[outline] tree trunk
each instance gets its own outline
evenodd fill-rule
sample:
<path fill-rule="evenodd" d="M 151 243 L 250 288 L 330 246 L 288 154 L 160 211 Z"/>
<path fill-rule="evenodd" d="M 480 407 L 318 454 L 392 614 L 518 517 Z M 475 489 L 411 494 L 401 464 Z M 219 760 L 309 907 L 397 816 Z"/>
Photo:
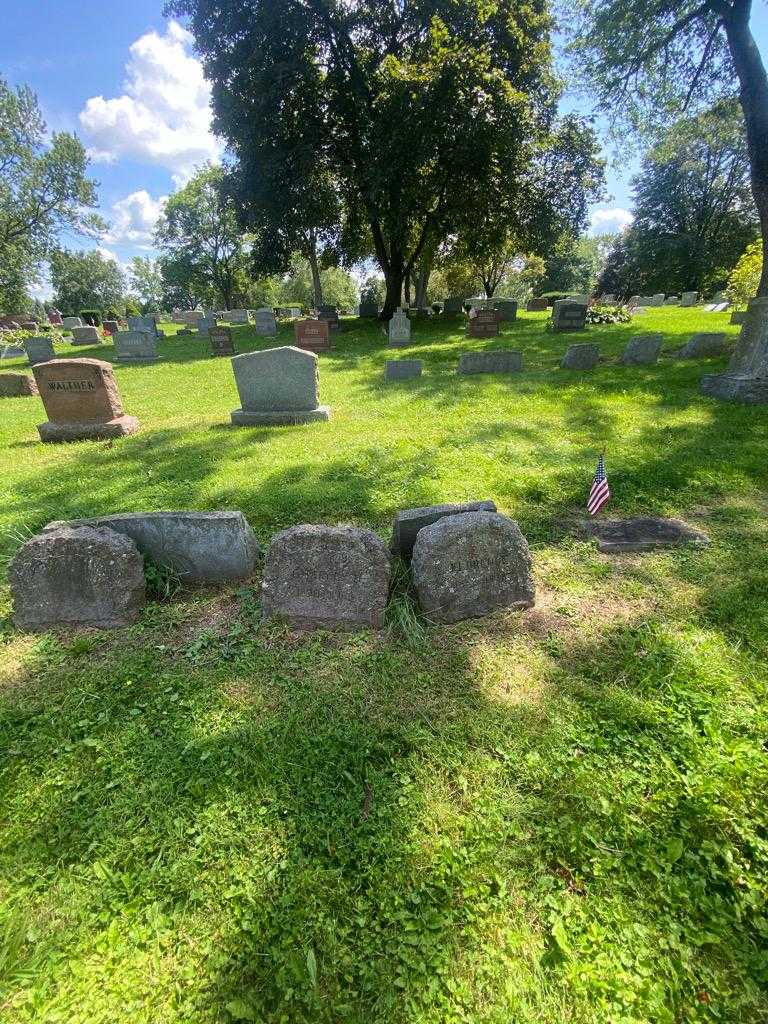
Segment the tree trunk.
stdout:
<path fill-rule="evenodd" d="M 744 115 L 750 163 L 752 189 L 760 221 L 763 250 L 762 274 L 757 292 L 757 296 L 768 296 L 768 76 L 749 26 L 749 6 L 731 18 L 723 19 L 732 57 L 740 85 L 740 100 Z"/>
<path fill-rule="evenodd" d="M 319 266 L 317 256 L 317 248 L 316 233 L 314 229 L 310 231 L 308 249 L 308 260 L 310 267 L 312 276 L 313 294 L 314 305 L 317 310 L 323 303 L 323 297 Z"/>
<path fill-rule="evenodd" d="M 386 321 L 390 319 L 402 300 L 404 279 L 405 275 L 404 266 L 404 259 L 401 253 L 394 252 L 389 260 L 387 268 L 383 268 L 386 286 L 386 292 L 384 306 L 380 318 Z"/>
<path fill-rule="evenodd" d="M 406 307 L 411 307 L 411 274 L 409 270 L 405 275 L 404 280 L 404 303 Z"/>
<path fill-rule="evenodd" d="M 416 307 L 420 309 L 426 307 L 426 296 L 428 283 L 431 271 L 431 266 L 425 262 L 420 268 L 417 275 L 416 280 L 415 303 Z"/>

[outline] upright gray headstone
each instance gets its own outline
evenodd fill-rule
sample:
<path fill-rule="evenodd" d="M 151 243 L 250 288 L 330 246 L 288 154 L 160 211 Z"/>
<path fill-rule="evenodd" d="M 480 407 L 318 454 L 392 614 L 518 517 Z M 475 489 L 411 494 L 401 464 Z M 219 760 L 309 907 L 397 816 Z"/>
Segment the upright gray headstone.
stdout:
<path fill-rule="evenodd" d="M 411 379 L 420 377 L 422 373 L 422 361 L 417 359 L 402 359 L 398 360 L 387 360 L 385 367 L 385 380 L 392 380 Z"/>
<path fill-rule="evenodd" d="M 664 303 L 665 306 L 676 306 L 680 305 L 680 298 L 675 295 L 670 295 L 665 298 Z"/>
<path fill-rule="evenodd" d="M 68 316 L 62 318 L 62 327 L 66 330 L 70 330 L 73 328 L 82 326 L 82 322 L 80 317 L 72 316 Z"/>
<path fill-rule="evenodd" d="M 518 308 L 518 304 L 516 300 L 505 298 L 493 299 L 493 307 L 500 315 L 501 322 L 512 322 L 516 320 Z"/>
<path fill-rule="evenodd" d="M 436 622 L 449 623 L 487 614 L 500 608 L 526 608 L 534 605 L 535 593 L 531 572 L 531 561 L 527 543 L 516 523 L 497 513 L 486 511 L 478 511 L 445 517 L 419 531 L 414 546 L 411 564 L 413 580 L 420 604 L 426 617 Z"/>
<path fill-rule="evenodd" d="M 159 358 L 157 352 L 157 340 L 155 334 L 146 331 L 131 330 L 122 332 L 117 332 L 114 336 L 115 360 L 120 363 L 153 362 Z"/>
<path fill-rule="evenodd" d="M 569 347 L 561 360 L 561 368 L 577 370 L 591 370 L 599 363 L 600 355 L 599 345 L 593 344 L 578 344 Z"/>
<path fill-rule="evenodd" d="M 421 529 L 445 517 L 478 511 L 497 512 L 496 504 L 491 499 L 458 504 L 448 503 L 407 509 L 397 512 L 393 521 L 393 529 L 390 546 L 393 556 L 410 559 L 417 536 Z"/>
<path fill-rule="evenodd" d="M 102 340 L 100 336 L 98 328 L 93 326 L 72 327 L 72 345 L 86 345 L 97 344 Z"/>
<path fill-rule="evenodd" d="M 329 407 L 319 405 L 318 360 L 316 354 L 291 346 L 263 350 L 232 357 L 232 364 L 242 408 L 231 412 L 232 423 L 239 426 L 297 424 L 330 419 Z"/>
<path fill-rule="evenodd" d="M 210 330 L 217 327 L 217 319 L 215 314 L 209 314 L 201 317 L 197 320 L 198 333 L 201 338 L 208 338 Z"/>
<path fill-rule="evenodd" d="M 58 626 L 81 626 L 113 628 L 130 624 L 138 618 L 146 600 L 143 560 L 135 544 L 130 538 L 105 528 L 82 527 L 77 529 L 64 527 L 34 536 L 23 545 L 10 565 L 9 578 L 14 607 L 13 618 L 19 629 L 39 631 Z"/>
<path fill-rule="evenodd" d="M 11 359 L 24 357 L 26 354 L 26 349 L 20 345 L 10 344 L 5 346 L 0 354 L 0 359 Z"/>
<path fill-rule="evenodd" d="M 445 299 L 443 306 L 443 314 L 460 314 L 463 310 L 465 301 L 463 297 L 453 296 Z"/>
<path fill-rule="evenodd" d="M 724 354 L 726 337 L 725 333 L 697 333 L 692 336 L 679 354 L 679 358 L 707 358 L 720 356 Z"/>
<path fill-rule="evenodd" d="M 393 314 L 388 326 L 388 341 L 389 347 L 405 347 L 410 345 L 411 341 L 411 323 L 407 315 L 404 311 L 398 310 Z"/>
<path fill-rule="evenodd" d="M 390 557 L 384 542 L 370 530 L 348 526 L 300 525 L 285 530 L 274 536 L 266 555 L 262 587 L 262 608 L 265 618 L 280 617 L 297 629 L 329 629 L 382 628 L 390 583 Z"/>
<path fill-rule="evenodd" d="M 680 303 L 681 307 L 689 308 L 696 305 L 698 301 L 698 291 L 686 291 L 681 294 Z"/>
<path fill-rule="evenodd" d="M 241 325 L 246 325 L 250 323 L 250 317 L 249 310 L 245 309 L 241 309 L 228 311 L 224 319 L 227 319 L 230 324 Z"/>
<path fill-rule="evenodd" d="M 750 404 L 768 404 L 768 298 L 764 297 L 750 300 L 743 326 L 726 374 L 704 376 L 701 383 L 702 392 L 712 397 Z"/>
<path fill-rule="evenodd" d="M 277 323 L 272 309 L 264 307 L 256 310 L 254 321 L 256 335 L 273 337 L 277 335 Z"/>
<path fill-rule="evenodd" d="M 587 303 L 564 299 L 555 301 L 553 305 L 552 320 L 555 329 L 560 331 L 581 330 L 585 328 L 586 323 Z"/>
<path fill-rule="evenodd" d="M 635 336 L 630 339 L 625 348 L 620 361 L 626 365 L 639 365 L 656 363 L 660 354 L 664 336 L 658 333 Z"/>
<path fill-rule="evenodd" d="M 361 318 L 374 318 L 378 317 L 379 310 L 376 302 L 361 302 L 358 309 L 358 316 Z"/>
<path fill-rule="evenodd" d="M 24 344 L 30 366 L 56 358 L 51 339 L 45 335 L 38 337 L 30 337 L 25 339 Z"/>
<path fill-rule="evenodd" d="M 509 350 L 493 350 L 489 351 L 468 352 L 461 353 L 457 373 L 463 375 L 509 373 L 521 372 L 523 368 L 523 357 L 522 352 Z"/>
<path fill-rule="evenodd" d="M 150 334 L 154 337 L 160 336 L 157 326 L 157 318 L 153 315 L 148 314 L 139 316 L 128 316 L 127 323 L 129 332 L 145 332 Z"/>
<path fill-rule="evenodd" d="M 665 299 L 665 293 L 655 293 L 651 298 L 649 305 L 656 307 L 663 306 Z"/>

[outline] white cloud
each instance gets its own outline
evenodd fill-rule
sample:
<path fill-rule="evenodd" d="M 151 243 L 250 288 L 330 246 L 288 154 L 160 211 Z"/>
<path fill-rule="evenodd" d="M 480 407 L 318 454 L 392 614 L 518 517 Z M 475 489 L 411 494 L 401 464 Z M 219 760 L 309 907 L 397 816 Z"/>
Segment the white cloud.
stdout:
<path fill-rule="evenodd" d="M 592 211 L 590 219 L 590 225 L 592 233 L 599 234 L 624 231 L 635 219 L 631 211 L 618 207 L 606 209 L 599 209 Z"/>
<path fill-rule="evenodd" d="M 152 30 L 131 44 L 123 95 L 109 99 L 99 96 L 90 98 L 78 117 L 90 143 L 89 153 L 96 160 L 111 162 L 125 158 L 153 163 L 170 170 L 179 183 L 190 177 L 196 165 L 219 158 L 223 147 L 211 132 L 210 87 L 204 78 L 201 63 L 189 52 L 194 37 L 177 23 L 171 20 L 163 36 Z"/>
<path fill-rule="evenodd" d="M 156 223 L 163 209 L 168 197 L 163 195 L 156 200 L 145 190 L 138 190 L 113 203 L 109 229 L 103 236 L 103 240 L 111 244 L 132 244 L 142 248 L 151 248 Z"/>

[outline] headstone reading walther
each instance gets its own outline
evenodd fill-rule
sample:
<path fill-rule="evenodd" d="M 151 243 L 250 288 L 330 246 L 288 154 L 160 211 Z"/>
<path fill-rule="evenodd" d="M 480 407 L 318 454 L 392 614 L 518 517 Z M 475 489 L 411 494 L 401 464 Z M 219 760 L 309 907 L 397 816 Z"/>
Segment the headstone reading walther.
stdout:
<path fill-rule="evenodd" d="M 494 351 L 472 352 L 461 353 L 456 373 L 462 375 L 509 373 L 521 372 L 523 368 L 523 352 L 510 350 L 496 350 Z"/>
<path fill-rule="evenodd" d="M 560 331 L 583 330 L 586 325 L 587 304 L 566 299 L 554 301 L 552 309 L 552 320 L 554 329 Z"/>
<path fill-rule="evenodd" d="M 274 537 L 266 554 L 262 587 L 262 607 L 265 618 L 280 617 L 297 629 L 329 629 L 382 628 L 390 583 L 391 566 L 389 553 L 383 541 L 370 530 L 349 526 L 301 525 L 283 530 Z"/>
<path fill-rule="evenodd" d="M 318 319 L 328 323 L 330 330 L 340 330 L 340 324 L 338 308 L 332 305 L 321 305 L 318 309 Z"/>
<path fill-rule="evenodd" d="M 530 608 L 535 602 L 535 591 L 531 573 L 531 559 L 527 543 L 517 524 L 501 514 L 488 511 L 474 511 L 445 517 L 419 530 L 414 544 L 411 565 L 413 579 L 419 602 L 426 617 L 435 622 L 450 623 L 487 614 L 501 608 Z"/>
<path fill-rule="evenodd" d="M 212 326 L 208 330 L 207 335 L 211 348 L 211 352 L 214 357 L 231 356 L 235 355 L 231 328 L 227 327 Z"/>
<path fill-rule="evenodd" d="M 143 363 L 154 362 L 158 360 L 157 347 L 157 339 L 154 333 L 131 330 L 130 331 L 118 332 L 114 337 L 115 358 L 118 363 Z"/>
<path fill-rule="evenodd" d="M 105 528 L 64 526 L 32 536 L 20 549 L 9 567 L 9 580 L 13 602 L 13 619 L 19 629 L 39 631 L 58 626 L 86 626 L 108 629 L 127 625 L 136 621 L 146 601 L 146 586 L 142 556 L 131 538 Z"/>
<path fill-rule="evenodd" d="M 93 326 L 72 327 L 72 345 L 79 345 L 83 344 L 88 345 L 100 343 L 101 339 L 98 328 Z"/>
<path fill-rule="evenodd" d="M 466 330 L 466 336 L 471 337 L 482 338 L 498 336 L 499 332 L 500 316 L 497 310 L 490 309 L 478 309 L 469 317 Z"/>
<path fill-rule="evenodd" d="M 398 360 L 387 360 L 385 366 L 385 380 L 390 380 L 411 379 L 420 377 L 422 373 L 422 361 L 418 359 L 402 359 Z"/>
<path fill-rule="evenodd" d="M 273 309 L 264 307 L 256 310 L 254 322 L 255 326 L 255 334 L 262 336 L 275 337 L 277 334 L 277 324 Z"/>
<path fill-rule="evenodd" d="M 63 441 L 87 439 L 106 439 L 133 434 L 139 430 L 139 422 L 134 416 L 125 416 L 111 364 L 102 360 L 84 358 L 80 359 L 60 359 L 36 365 L 33 372 L 49 421 L 37 427 L 42 441 Z"/>
<path fill-rule="evenodd" d="M 316 354 L 290 346 L 237 355 L 231 359 L 242 407 L 231 413 L 232 423 L 238 426 L 299 424 L 331 418 L 328 406 L 319 406 L 318 363 Z"/>
<path fill-rule="evenodd" d="M 692 336 L 679 354 L 679 358 L 708 358 L 722 356 L 725 352 L 725 345 L 726 337 L 725 333 L 697 333 Z"/>
<path fill-rule="evenodd" d="M 410 346 L 411 342 L 411 323 L 409 317 L 403 309 L 397 309 L 388 323 L 388 347 L 392 348 Z"/>
<path fill-rule="evenodd" d="M 768 404 L 768 297 L 753 298 L 749 303 L 744 324 L 727 370 L 724 374 L 704 376 L 701 382 L 701 392 L 711 397 L 751 404 Z"/>
<path fill-rule="evenodd" d="M 462 313 L 465 301 L 463 297 L 453 296 L 445 299 L 443 307 L 443 313 L 453 315 Z"/>
<path fill-rule="evenodd" d="M 295 322 L 294 326 L 295 342 L 298 348 L 317 353 L 331 350 L 330 333 L 330 326 L 328 322 L 323 320 L 304 319 Z"/>
<path fill-rule="evenodd" d="M 656 363 L 660 354 L 663 340 L 663 336 L 659 334 L 637 335 L 629 340 L 621 357 L 620 362 L 625 365 L 639 365 Z"/>
<path fill-rule="evenodd" d="M 0 398 L 7 397 L 29 397 L 38 395 L 38 389 L 34 379 L 23 373 L 0 373 Z"/>
<path fill-rule="evenodd" d="M 516 300 L 503 298 L 493 299 L 493 308 L 499 313 L 501 322 L 512 322 L 516 320 L 518 308 L 518 304 Z"/>
<path fill-rule="evenodd" d="M 49 361 L 56 358 L 52 342 L 49 337 L 30 337 L 25 339 L 24 345 L 30 366 L 33 366 L 38 363 Z"/>
<path fill-rule="evenodd" d="M 532 312 L 546 311 L 548 308 L 548 302 L 546 298 L 542 297 L 528 299 L 525 311 Z"/>
<path fill-rule="evenodd" d="M 591 370 L 599 363 L 600 355 L 599 345 L 593 344 L 578 344 L 569 346 L 561 361 L 561 368 L 577 370 Z"/>

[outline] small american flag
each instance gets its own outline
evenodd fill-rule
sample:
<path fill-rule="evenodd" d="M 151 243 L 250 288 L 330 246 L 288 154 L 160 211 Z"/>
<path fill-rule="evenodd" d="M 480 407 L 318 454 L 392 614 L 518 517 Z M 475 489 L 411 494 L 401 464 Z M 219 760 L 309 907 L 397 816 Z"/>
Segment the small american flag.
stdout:
<path fill-rule="evenodd" d="M 603 455 L 601 454 L 598 461 L 597 467 L 590 491 L 587 503 L 587 509 L 590 515 L 596 515 L 610 498 L 610 493 Z"/>

